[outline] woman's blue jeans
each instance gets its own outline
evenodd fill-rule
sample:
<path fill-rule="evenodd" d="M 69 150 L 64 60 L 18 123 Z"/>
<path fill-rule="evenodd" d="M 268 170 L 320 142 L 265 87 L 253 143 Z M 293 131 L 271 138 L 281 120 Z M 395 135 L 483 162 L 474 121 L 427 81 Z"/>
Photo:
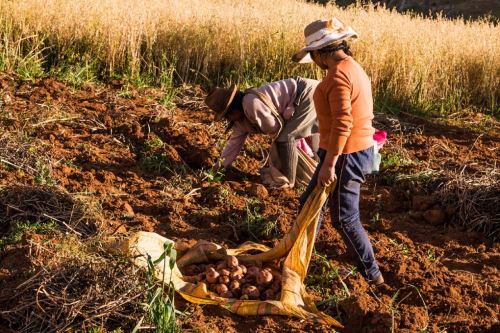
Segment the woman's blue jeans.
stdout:
<path fill-rule="evenodd" d="M 339 156 L 335 169 L 337 180 L 336 187 L 325 204 L 321 211 L 318 226 L 318 231 L 322 223 L 324 210 L 329 207 L 332 223 L 342 236 L 349 252 L 353 254 L 356 259 L 356 266 L 365 279 L 369 281 L 376 279 L 381 273 L 374 256 L 373 248 L 365 230 L 360 222 L 359 201 L 361 185 L 365 180 L 365 176 L 371 173 L 373 164 L 374 152 L 374 147 L 357 152 L 349 154 L 343 154 Z M 301 209 L 317 184 L 318 173 L 324 161 L 326 154 L 325 150 L 319 148 L 318 153 L 320 161 L 305 192 L 302 194 L 299 200 Z"/>

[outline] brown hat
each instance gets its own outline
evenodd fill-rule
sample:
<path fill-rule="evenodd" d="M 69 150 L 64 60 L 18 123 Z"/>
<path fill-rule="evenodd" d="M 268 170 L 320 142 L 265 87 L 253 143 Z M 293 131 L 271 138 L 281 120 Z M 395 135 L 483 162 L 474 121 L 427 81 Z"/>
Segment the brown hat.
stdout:
<path fill-rule="evenodd" d="M 215 119 L 220 120 L 228 113 L 228 109 L 236 94 L 238 90 L 237 85 L 233 84 L 228 88 L 223 88 L 217 87 L 210 91 L 205 99 L 205 103 L 209 108 L 215 112 Z"/>
<path fill-rule="evenodd" d="M 306 63 L 312 62 L 310 55 L 310 51 L 317 50 L 329 45 L 342 42 L 344 40 L 357 38 L 358 34 L 349 26 L 346 27 L 341 21 L 335 18 L 327 20 L 318 20 L 311 23 L 305 27 L 304 32 L 305 42 L 306 46 L 297 52 L 292 57 L 293 62 Z"/>

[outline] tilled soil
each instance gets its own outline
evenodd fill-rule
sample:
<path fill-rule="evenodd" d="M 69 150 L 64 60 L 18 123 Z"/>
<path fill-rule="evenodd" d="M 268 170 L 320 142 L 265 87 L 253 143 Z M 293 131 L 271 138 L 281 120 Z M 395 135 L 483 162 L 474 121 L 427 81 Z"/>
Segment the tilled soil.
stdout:
<path fill-rule="evenodd" d="M 213 116 L 202 105 L 202 91 L 187 87 L 176 108 L 168 108 L 158 104 L 163 92 L 154 89 L 126 90 L 123 85 L 91 86 L 75 89 L 50 78 L 31 83 L 19 81 L 7 74 L 0 77 L 0 106 L 3 128 L 0 132 L 4 144 L 21 133 L 29 143 L 31 160 L 26 157 L 10 166 L 0 166 L 0 184 L 4 189 L 24 185 L 53 184 L 98 203 L 102 217 L 100 229 L 109 234 L 125 234 L 137 230 L 154 231 L 171 239 L 191 243 L 203 238 L 231 248 L 249 239 L 273 246 L 292 224 L 301 189 L 270 189 L 261 184 L 258 173 L 268 143 L 264 137 L 252 136 L 232 169 L 220 180 L 206 173 L 216 160 L 224 140 L 223 126 L 213 122 Z M 393 181 L 394 174 L 434 170 L 437 175 L 459 173 L 470 175 L 496 167 L 500 142 L 497 128 L 483 131 L 433 122 L 405 114 L 397 116 L 377 115 L 376 126 L 389 132 L 389 142 L 384 149 L 384 155 L 401 156 L 414 162 L 389 166 L 376 176 L 370 176 L 363 188 L 360 205 L 363 223 L 370 236 L 387 285 L 381 288 L 370 288 L 358 273 L 345 278 L 346 288 L 336 278 L 330 287 L 321 291 L 312 285 L 310 291 L 319 302 L 349 290 L 349 295 L 319 307 L 337 318 L 346 326 L 341 332 L 497 332 L 500 294 L 498 269 L 500 261 L 499 245 L 481 233 L 467 231 L 452 223 L 454 211 L 443 199 L 431 196 L 439 182 L 439 177 L 426 185 Z M 179 321 L 184 330 L 207 332 L 332 332 L 329 328 L 286 317 L 241 317 L 217 307 L 188 304 L 178 297 L 177 306 L 189 315 Z M 351 267 L 353 263 L 340 236 L 326 217 L 316 244 L 317 253 L 326 257 L 334 267 Z M 32 266 L 22 260 L 29 254 L 18 253 L 12 246 L 0 252 L 0 289 L 23 283 L 18 271 Z M 268 230 L 254 230 L 248 224 L 249 216 L 277 222 Z M 38 172 L 36 161 L 49 161 L 48 173 Z M 313 258 L 310 274 L 319 274 L 317 260 Z"/>

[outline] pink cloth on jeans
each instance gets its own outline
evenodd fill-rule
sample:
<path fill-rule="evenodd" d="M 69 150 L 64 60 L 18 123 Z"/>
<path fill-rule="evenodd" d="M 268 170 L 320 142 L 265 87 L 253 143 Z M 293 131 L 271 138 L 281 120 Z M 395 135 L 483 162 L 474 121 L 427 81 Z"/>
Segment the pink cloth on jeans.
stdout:
<path fill-rule="evenodd" d="M 374 134 L 373 133 L 373 138 L 377 143 L 378 149 L 382 148 L 387 138 L 387 132 L 386 132 L 383 130 L 376 130 Z"/>

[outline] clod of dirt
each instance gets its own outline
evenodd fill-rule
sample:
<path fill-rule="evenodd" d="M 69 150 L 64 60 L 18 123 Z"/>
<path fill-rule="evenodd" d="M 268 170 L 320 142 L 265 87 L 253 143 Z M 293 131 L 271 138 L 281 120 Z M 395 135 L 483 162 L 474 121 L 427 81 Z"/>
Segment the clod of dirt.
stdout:
<path fill-rule="evenodd" d="M 252 183 L 252 184 L 249 189 L 250 194 L 262 200 L 267 198 L 268 196 L 268 191 L 264 185 L 256 183 Z"/>
<path fill-rule="evenodd" d="M 123 215 L 127 217 L 131 217 L 135 216 L 135 213 L 133 209 L 130 205 L 129 203 L 125 202 L 122 205 Z"/>
<path fill-rule="evenodd" d="M 415 211 L 424 211 L 430 208 L 435 202 L 434 198 L 430 197 L 431 196 L 419 195 L 415 195 L 412 199 L 412 209 Z"/>
<path fill-rule="evenodd" d="M 461 298 L 460 293 L 458 289 L 454 287 L 448 287 L 445 292 L 447 296 L 453 299 L 454 300 L 459 300 Z"/>
<path fill-rule="evenodd" d="M 419 221 L 423 219 L 423 213 L 419 211 L 409 211 L 408 213 L 409 217 L 416 221 Z"/>
<path fill-rule="evenodd" d="M 433 225 L 439 225 L 444 223 L 446 216 L 444 212 L 440 209 L 431 209 L 426 211 L 425 211 L 423 215 L 424 219 L 429 223 Z"/>

